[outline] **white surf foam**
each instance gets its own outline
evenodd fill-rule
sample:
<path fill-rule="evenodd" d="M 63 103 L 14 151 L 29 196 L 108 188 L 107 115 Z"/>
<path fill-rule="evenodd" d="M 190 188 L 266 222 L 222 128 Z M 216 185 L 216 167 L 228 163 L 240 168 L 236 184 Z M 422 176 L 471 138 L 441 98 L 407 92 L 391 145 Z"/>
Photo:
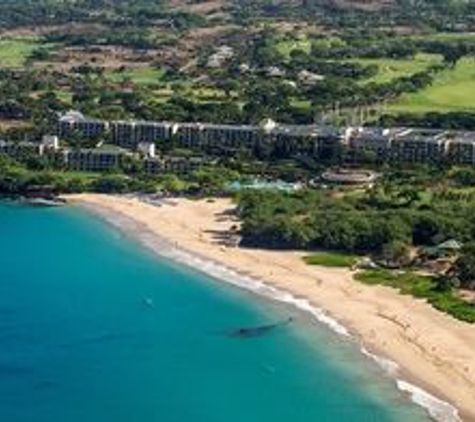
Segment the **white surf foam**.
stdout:
<path fill-rule="evenodd" d="M 363 354 L 371 359 L 377 363 L 383 370 L 388 376 L 396 377 L 398 373 L 399 369 L 399 365 L 395 362 L 391 360 L 376 354 L 370 352 L 362 345 L 360 349 Z"/>
<path fill-rule="evenodd" d="M 348 330 L 335 319 L 331 317 L 321 309 L 314 306 L 306 299 L 298 298 L 287 292 L 276 288 L 260 280 L 240 273 L 228 267 L 210 260 L 202 258 L 194 254 L 189 253 L 185 251 L 176 249 L 173 255 L 176 259 L 189 264 L 214 277 L 225 281 L 239 287 L 246 289 L 280 302 L 292 305 L 297 308 L 311 314 L 315 319 L 331 328 L 335 332 L 346 337 L 350 337 Z"/>
<path fill-rule="evenodd" d="M 433 419 L 442 422 L 460 422 L 461 419 L 456 408 L 446 402 L 441 400 L 422 389 L 403 380 L 396 380 L 397 385 L 400 390 L 409 394 L 413 402 L 425 408 Z"/>

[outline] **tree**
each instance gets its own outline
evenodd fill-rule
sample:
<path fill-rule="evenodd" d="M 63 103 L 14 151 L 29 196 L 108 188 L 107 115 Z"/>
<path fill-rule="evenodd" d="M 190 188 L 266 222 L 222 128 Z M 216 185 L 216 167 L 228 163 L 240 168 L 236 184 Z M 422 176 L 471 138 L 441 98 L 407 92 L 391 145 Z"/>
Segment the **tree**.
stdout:
<path fill-rule="evenodd" d="M 434 244 L 437 239 L 437 235 L 440 233 L 441 229 L 439 220 L 436 216 L 431 213 L 423 215 L 416 219 L 413 225 L 412 232 L 413 243 L 417 245 L 430 245 Z"/>
<path fill-rule="evenodd" d="M 461 254 L 455 263 L 452 269 L 452 274 L 460 281 L 460 286 L 464 288 L 475 289 L 475 243 L 470 243 L 465 246 L 462 250 Z"/>
<path fill-rule="evenodd" d="M 467 168 L 462 168 L 460 169 L 455 169 L 450 176 L 452 180 L 459 185 L 463 187 L 467 187 L 474 186 L 475 184 L 475 170 Z"/>
<path fill-rule="evenodd" d="M 161 184 L 164 190 L 172 194 L 178 194 L 183 192 L 186 188 L 187 187 L 185 182 L 175 175 L 166 175 L 161 182 Z"/>
<path fill-rule="evenodd" d="M 384 245 L 382 251 L 381 255 L 383 260 L 392 265 L 405 266 L 409 264 L 411 260 L 410 254 L 410 250 L 409 246 L 405 243 L 400 241 L 394 241 Z"/>
<path fill-rule="evenodd" d="M 128 177 L 121 175 L 105 175 L 98 179 L 93 183 L 93 189 L 98 192 L 105 193 L 123 193 L 129 191 L 129 183 L 130 181 Z"/>

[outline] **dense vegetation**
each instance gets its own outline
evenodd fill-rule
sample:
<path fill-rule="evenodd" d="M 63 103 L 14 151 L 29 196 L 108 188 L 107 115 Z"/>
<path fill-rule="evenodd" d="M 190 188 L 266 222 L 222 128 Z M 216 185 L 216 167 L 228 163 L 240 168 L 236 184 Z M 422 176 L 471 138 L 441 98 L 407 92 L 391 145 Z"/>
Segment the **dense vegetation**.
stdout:
<path fill-rule="evenodd" d="M 45 194 L 72 193 L 76 193 L 90 191 L 106 193 L 121 193 L 133 191 L 156 192 L 156 183 L 150 180 L 134 177 L 130 177 L 123 173 L 99 174 L 55 171 L 51 169 L 35 170 L 30 170 L 24 166 L 14 161 L 0 157 L 0 195 L 12 196 L 36 194 L 41 193 Z"/>
<path fill-rule="evenodd" d="M 138 192 L 146 194 L 154 194 L 158 192 L 175 195 L 184 194 L 199 196 L 223 194 L 231 181 L 239 180 L 240 174 L 222 165 L 195 171 L 188 174 L 179 176 L 172 173 L 165 173 L 153 176 L 146 174 L 132 165 L 128 164 L 110 171 L 101 173 L 70 171 L 47 165 L 36 158 L 24 161 L 22 163 L 0 156 L 0 196 L 43 195 L 52 195 L 70 193 L 95 192 L 104 193 L 115 193 Z"/>
<path fill-rule="evenodd" d="M 320 121 L 341 124 L 382 121 L 391 124 L 416 124 L 435 127 L 473 128 L 475 108 L 469 94 L 474 87 L 470 76 L 475 48 L 473 2 L 445 1 L 393 1 L 391 6 L 381 6 L 381 2 L 285 1 L 225 1 L 221 4 L 174 2 L 164 0 L 116 1 L 4 0 L 0 5 L 0 61 L 1 81 L 0 128 L 9 136 L 30 138 L 40 132 L 49 116 L 57 111 L 72 108 L 96 117 L 186 121 L 237 122 L 256 122 L 267 116 L 283 122 L 306 123 Z M 232 49 L 230 55 L 210 66 L 217 49 L 224 46 Z"/>
<path fill-rule="evenodd" d="M 368 270 L 357 270 L 356 279 L 367 284 L 394 287 L 402 293 L 425 299 L 434 307 L 464 321 L 475 323 L 475 308 L 472 302 L 460 294 L 460 289 L 475 290 L 475 221 L 473 214 L 475 203 L 475 171 L 466 169 L 389 170 L 384 178 L 375 188 L 367 190 L 350 189 L 342 190 L 315 189 L 289 194 L 267 191 L 244 191 L 239 198 L 239 214 L 242 219 L 242 244 L 252 247 L 281 248 L 296 248 L 314 252 L 304 259 L 308 264 L 331 267 L 372 268 Z M 462 245 L 461 249 L 445 250 L 443 244 Z"/>
<path fill-rule="evenodd" d="M 455 170 L 446 174 L 447 180 L 443 179 L 444 173 L 435 174 L 405 171 L 391 173 L 373 190 L 347 193 L 329 190 L 310 190 L 292 194 L 285 194 L 273 192 L 245 192 L 240 199 L 240 214 L 243 220 L 243 243 L 250 246 L 284 247 L 334 250 L 347 253 L 372 255 L 385 262 L 395 265 L 408 265 L 411 261 L 411 250 L 415 248 L 427 249 L 450 239 L 469 244 L 475 240 L 475 220 L 472 213 L 475 202 L 475 192 L 472 187 L 474 173 L 470 170 Z M 462 276 L 459 281 L 462 286 L 472 287 L 471 276 Z M 471 261 L 462 262 L 459 269 L 471 267 Z"/>

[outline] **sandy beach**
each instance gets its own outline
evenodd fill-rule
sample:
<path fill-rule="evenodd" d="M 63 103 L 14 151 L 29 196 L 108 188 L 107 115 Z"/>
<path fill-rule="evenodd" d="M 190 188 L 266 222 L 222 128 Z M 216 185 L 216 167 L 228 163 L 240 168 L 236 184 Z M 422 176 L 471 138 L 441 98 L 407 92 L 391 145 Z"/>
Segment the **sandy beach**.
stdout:
<path fill-rule="evenodd" d="M 240 272 L 262 280 L 279 289 L 292 293 L 295 297 L 308 299 L 310 303 L 324 310 L 347 328 L 353 336 L 363 344 L 365 348 L 398 363 L 400 371 L 397 377 L 417 385 L 457 408 L 462 419 L 466 421 L 475 421 L 475 326 L 458 321 L 434 309 L 423 301 L 399 294 L 391 288 L 365 286 L 354 280 L 349 270 L 308 266 L 302 261 L 303 252 L 246 249 L 237 247 L 235 231 L 239 224 L 232 212 L 234 207 L 231 201 L 226 199 L 192 201 L 187 199 L 169 199 L 161 207 L 145 203 L 135 198 L 89 194 L 69 196 L 67 201 L 130 218 L 151 232 L 185 250 L 215 261 Z"/>

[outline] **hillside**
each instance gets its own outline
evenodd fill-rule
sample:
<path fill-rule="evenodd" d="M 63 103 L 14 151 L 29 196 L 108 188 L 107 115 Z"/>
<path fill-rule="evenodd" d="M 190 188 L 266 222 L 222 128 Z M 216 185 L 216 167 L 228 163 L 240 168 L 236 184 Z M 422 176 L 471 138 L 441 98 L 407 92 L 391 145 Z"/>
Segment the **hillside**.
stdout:
<path fill-rule="evenodd" d="M 310 123 L 316 121 L 329 121 L 341 124 L 384 118 L 386 123 L 408 124 L 417 118 L 417 124 L 469 128 L 475 120 L 459 113 L 472 113 L 475 109 L 469 93 L 472 89 L 472 61 L 468 58 L 475 53 L 475 6 L 473 1 L 373 0 L 87 0 L 2 0 L 0 4 L 0 95 L 0 128 L 7 136 L 28 137 L 27 130 L 36 131 L 35 122 L 62 110 L 77 109 L 88 115 L 110 119 L 136 118 L 140 119 L 225 122 L 256 122 L 269 117 L 285 123 Z"/>

